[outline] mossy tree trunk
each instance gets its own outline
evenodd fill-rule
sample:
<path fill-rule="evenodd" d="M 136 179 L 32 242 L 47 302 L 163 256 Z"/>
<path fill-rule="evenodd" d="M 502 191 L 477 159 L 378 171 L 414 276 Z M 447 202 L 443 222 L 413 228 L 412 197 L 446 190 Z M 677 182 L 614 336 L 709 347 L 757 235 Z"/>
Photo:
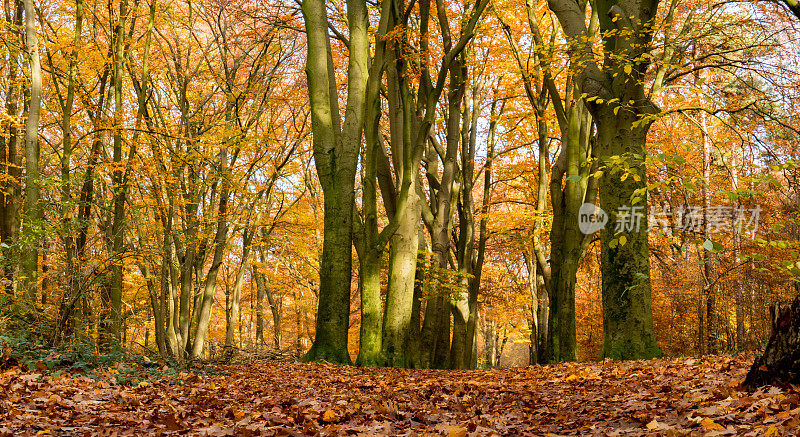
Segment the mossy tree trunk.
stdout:
<path fill-rule="evenodd" d="M 384 321 L 382 352 L 387 363 L 396 366 L 427 366 L 430 361 L 421 356 L 430 350 L 430 331 L 416 335 L 415 316 L 411 314 L 419 308 L 419 300 L 415 301 L 415 293 L 419 291 L 415 284 L 421 210 L 428 207 L 420 195 L 421 189 L 418 179 L 419 168 L 434 125 L 438 103 L 446 84 L 447 74 L 473 35 L 475 27 L 488 1 L 482 0 L 468 12 L 468 19 L 463 23 L 458 41 L 451 41 L 444 2 L 436 1 L 436 10 L 444 40 L 445 52 L 439 63 L 439 68 L 433 81 L 429 61 L 420 64 L 420 83 L 415 92 L 408 80 L 410 70 L 406 55 L 407 41 L 402 41 L 410 32 L 401 32 L 387 50 L 387 95 L 392 156 L 400 191 L 397 197 L 398 228 L 392 239 L 392 257 L 390 263 L 390 277 Z M 430 56 L 428 44 L 431 7 L 431 0 L 420 0 L 419 5 L 419 51 L 426 59 Z M 437 298 L 428 300 L 426 307 L 426 326 L 432 321 L 427 315 L 433 308 L 432 303 L 436 305 L 436 326 L 440 326 L 442 312 L 447 318 L 447 329 L 438 331 L 440 337 L 445 336 L 449 347 L 449 316 L 447 299 Z M 408 22 L 409 16 L 398 12 L 405 8 L 393 1 L 390 27 L 416 27 Z M 415 351 L 413 361 L 404 352 L 411 349 Z M 402 212 L 402 201 L 407 202 L 406 211 Z M 413 336 L 414 347 L 409 347 L 409 339 Z M 407 196 L 402 195 L 407 186 L 410 192 Z M 416 350 L 420 350 L 420 358 L 416 357 Z M 420 347 L 416 348 L 418 338 Z"/>
<path fill-rule="evenodd" d="M 347 100 L 343 122 L 341 121 L 328 26 L 326 2 L 322 0 L 303 0 L 302 8 L 307 34 L 307 47 L 306 68 L 311 108 L 314 159 L 324 196 L 324 218 L 323 247 L 320 268 L 320 286 L 314 343 L 304 357 L 306 361 L 324 360 L 341 363 L 351 363 L 348 351 L 348 336 L 350 309 L 350 294 L 352 273 L 353 215 L 355 203 L 355 176 L 363 129 L 369 63 L 368 18 L 365 0 L 347 0 L 347 18 L 349 30 L 347 84 Z"/>
<path fill-rule="evenodd" d="M 557 17 L 568 39 L 574 42 L 570 48 L 570 63 L 575 71 L 575 78 L 597 128 L 597 155 L 605 168 L 599 180 L 600 206 L 609 214 L 611 226 L 601 233 L 601 249 L 604 337 L 603 356 L 617 359 L 633 359 L 659 356 L 661 352 L 656 342 L 652 324 L 649 253 L 646 220 L 646 176 L 644 164 L 646 136 L 657 109 L 644 92 L 644 78 L 651 61 L 650 52 L 658 0 L 604 0 L 592 3 L 602 39 L 603 63 L 597 64 L 591 24 L 587 25 L 585 12 L 586 2 L 571 0 L 548 0 L 548 5 Z M 631 225 L 618 235 L 613 229 L 621 207 L 631 208 L 642 205 L 641 211 L 630 211 L 631 216 L 639 215 L 642 223 Z"/>
<path fill-rule="evenodd" d="M 615 234 L 610 228 L 603 232 L 601 238 L 601 259 L 604 337 L 603 357 L 616 359 L 629 359 L 650 358 L 660 356 L 661 352 L 655 340 L 652 319 L 649 251 L 646 201 L 642 196 L 640 202 L 633 203 L 634 198 L 645 190 L 646 180 L 643 158 L 647 126 L 634 127 L 634 123 L 640 119 L 639 115 L 627 113 L 613 119 L 607 115 L 598 121 L 598 140 L 606 157 L 623 156 L 626 170 L 606 170 L 601 180 L 600 189 L 601 206 L 610 216 L 610 223 L 621 221 L 631 223 L 630 229 Z M 641 206 L 641 211 L 630 211 L 632 222 L 617 213 L 625 208 L 632 208 Z"/>

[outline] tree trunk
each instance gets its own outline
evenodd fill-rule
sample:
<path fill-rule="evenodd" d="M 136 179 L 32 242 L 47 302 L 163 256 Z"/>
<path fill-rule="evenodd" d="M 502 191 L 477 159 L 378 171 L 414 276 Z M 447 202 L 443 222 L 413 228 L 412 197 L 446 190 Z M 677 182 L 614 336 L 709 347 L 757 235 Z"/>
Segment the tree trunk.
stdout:
<path fill-rule="evenodd" d="M 127 12 L 127 2 L 122 0 L 119 7 L 119 15 L 114 38 L 113 74 L 114 84 L 114 131 L 113 154 L 114 170 L 112 176 L 113 200 L 113 219 L 111 231 L 113 263 L 111 269 L 108 302 L 110 306 L 103 325 L 107 328 L 108 339 L 112 347 L 119 347 L 121 339 L 122 319 L 121 309 L 122 295 L 122 287 L 124 271 L 123 254 L 125 223 L 125 203 L 127 191 L 124 181 L 125 171 L 122 164 L 123 156 L 122 146 L 123 102 L 123 86 L 122 82 L 125 56 L 125 24 Z"/>
<path fill-rule="evenodd" d="M 629 208 L 630 228 L 616 235 L 608 229 L 601 235 L 601 258 L 604 336 L 603 357 L 617 359 L 637 359 L 658 357 L 662 354 L 655 340 L 652 321 L 649 246 L 646 220 L 647 214 L 646 201 L 642 193 L 646 185 L 646 176 L 643 158 L 646 154 L 645 147 L 646 136 L 649 125 L 640 121 L 638 127 L 634 127 L 640 115 L 621 110 L 615 117 L 608 108 L 597 120 L 599 144 L 604 160 L 614 156 L 624 157 L 633 174 L 625 171 L 605 171 L 600 181 L 600 193 L 601 207 L 610 215 L 610 223 L 629 220 L 619 215 L 625 208 Z M 632 204 L 632 200 L 638 194 L 643 201 Z M 637 212 L 632 209 L 640 205 L 641 209 Z"/>
<path fill-rule="evenodd" d="M 408 195 L 408 205 L 405 211 L 399 212 L 397 230 L 391 241 L 390 272 L 383 326 L 382 352 L 386 365 L 397 367 L 408 367 L 409 363 L 406 355 L 411 326 L 412 310 L 414 306 L 415 282 L 416 277 L 419 239 L 420 208 L 418 204 L 420 200 L 415 190 L 411 189 Z"/>
<path fill-rule="evenodd" d="M 23 246 L 20 270 L 20 284 L 26 304 L 32 304 L 37 287 L 38 277 L 39 238 L 37 228 L 41 225 L 40 190 L 40 145 L 38 140 L 42 90 L 42 78 L 36 21 L 36 10 L 33 0 L 25 0 L 25 32 L 31 79 L 29 104 L 27 114 L 25 141 L 25 194 L 23 232 L 24 238 L 29 239 Z"/>
<path fill-rule="evenodd" d="M 324 360 L 341 363 L 351 363 L 347 347 L 350 309 L 354 193 L 356 166 L 361 143 L 368 75 L 369 48 L 367 7 L 364 0 L 348 0 L 347 5 L 348 26 L 350 33 L 347 80 L 347 101 L 343 125 L 340 119 L 337 88 L 329 38 L 327 13 L 324 0 L 303 0 L 301 9 L 306 22 L 308 54 L 306 68 L 311 106 L 314 159 L 324 196 L 324 227 L 322 256 L 320 266 L 320 288 L 317 312 L 315 338 L 311 348 L 303 358 L 307 361 Z"/>
<path fill-rule="evenodd" d="M 3 258 L 1 275 L 3 283 L 2 287 L 6 294 L 13 295 L 15 290 L 15 273 L 17 268 L 15 260 L 20 253 L 12 247 L 12 242 L 17 236 L 19 229 L 19 220 L 21 189 L 21 173 L 22 163 L 19 154 L 19 124 L 15 121 L 20 115 L 19 110 L 22 97 L 25 93 L 19 77 L 20 71 L 18 67 L 18 63 L 13 61 L 19 57 L 21 43 L 25 34 L 19 31 L 14 34 L 16 44 L 9 44 L 7 48 L 8 81 L 5 97 L 5 112 L 7 116 L 0 120 L 0 173 L 2 177 L 0 183 L 0 242 L 4 245 L 0 248 Z M 24 8 L 21 0 L 15 0 L 14 5 L 14 12 L 11 16 L 11 10 L 7 9 L 5 19 L 7 23 L 13 23 L 13 28 L 22 30 L 22 21 Z"/>
<path fill-rule="evenodd" d="M 496 322 L 493 320 L 484 320 L 484 339 L 485 347 L 484 345 L 485 364 L 486 368 L 492 368 L 496 367 L 496 355 L 495 351 L 496 347 Z"/>
<path fill-rule="evenodd" d="M 646 217 L 646 174 L 644 165 L 646 137 L 653 115 L 659 111 L 646 95 L 644 88 L 645 74 L 650 64 L 654 27 L 642 25 L 656 19 L 658 0 L 610 1 L 596 4 L 593 13 L 598 23 L 602 44 L 595 42 L 594 18 L 587 27 L 585 4 L 568 0 L 548 0 L 549 7 L 557 17 L 567 37 L 575 43 L 569 48 L 570 64 L 575 70 L 575 82 L 580 85 L 583 99 L 591 113 L 597 127 L 598 156 L 608 168 L 599 180 L 601 205 L 614 224 L 622 207 L 630 208 L 630 216 L 637 216 L 632 208 L 641 205 L 638 217 Z M 608 229 L 601 235 L 601 264 L 603 296 L 604 356 L 617 359 L 650 358 L 661 354 L 653 333 L 651 304 L 649 248 L 646 222 L 618 235 Z M 603 50 L 603 64 L 598 64 L 596 48 Z"/>
<path fill-rule="evenodd" d="M 226 334 L 224 347 L 226 356 L 229 359 L 234 354 L 235 342 L 234 334 L 240 315 L 241 291 L 243 284 L 245 274 L 250 266 L 252 258 L 252 253 L 251 246 L 255 229 L 245 230 L 242 242 L 242 260 L 238 269 L 233 289 L 231 295 L 230 316 L 226 321 Z M 260 214 L 256 214 L 254 221 L 255 226 L 260 218 Z M 241 329 L 241 322 L 238 327 Z"/>
<path fill-rule="evenodd" d="M 426 259 L 427 248 L 423 228 L 419 226 L 418 235 L 418 248 L 414 286 L 413 297 L 407 346 L 406 367 L 413 368 L 420 368 L 424 367 L 421 359 L 421 329 L 422 305 L 424 294 L 423 287 L 423 283 L 426 273 L 426 266 L 429 265 Z"/>
<path fill-rule="evenodd" d="M 716 310 L 715 312 L 716 297 L 714 288 L 715 278 L 715 272 L 714 265 L 715 261 L 713 253 L 706 249 L 703 253 L 703 279 L 704 291 L 706 295 L 706 334 L 707 352 L 712 354 L 717 352 L 717 348 L 715 318 Z M 703 217 L 703 232 L 706 240 L 710 239 L 710 234 L 712 225 L 709 219 L 711 204 L 711 196 L 709 185 L 711 184 L 710 157 L 711 142 L 707 132 L 706 112 L 701 111 L 699 115 L 700 119 L 700 123 L 702 146 L 702 170 L 704 182 L 702 187 Z"/>
<path fill-rule="evenodd" d="M 255 347 L 258 351 L 265 346 L 264 331 L 265 320 L 264 313 L 264 307 L 265 289 L 261 275 L 256 266 L 253 265 L 251 275 L 256 286 L 255 318 Z"/>
<path fill-rule="evenodd" d="M 228 206 L 229 189 L 228 158 L 227 149 L 223 148 L 220 152 L 220 165 L 221 185 L 217 221 L 217 228 L 214 240 L 214 252 L 212 262 L 204 282 L 201 306 L 194 309 L 198 313 L 191 351 L 191 358 L 197 359 L 202 357 L 205 339 L 209 324 L 217 285 L 217 277 L 222 263 L 228 236 Z"/>
<path fill-rule="evenodd" d="M 773 315 L 772 332 L 763 355 L 755 360 L 745 378 L 744 385 L 748 390 L 753 391 L 760 386 L 779 383 L 800 384 L 800 297 L 796 297 L 791 304 L 782 308 L 778 307 Z"/>
<path fill-rule="evenodd" d="M 382 318 L 380 277 L 381 271 L 381 259 L 376 257 L 377 253 L 371 252 L 360 258 L 361 287 L 361 317 L 359 354 L 356 363 L 360 366 L 375 366 L 381 364 L 381 326 Z"/>

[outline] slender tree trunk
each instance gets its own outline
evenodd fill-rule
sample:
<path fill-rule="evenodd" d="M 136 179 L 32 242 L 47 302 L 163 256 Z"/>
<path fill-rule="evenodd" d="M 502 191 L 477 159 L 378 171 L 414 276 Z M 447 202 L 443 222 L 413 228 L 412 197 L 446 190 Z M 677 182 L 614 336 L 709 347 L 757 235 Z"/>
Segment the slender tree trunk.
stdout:
<path fill-rule="evenodd" d="M 256 286 L 255 318 L 255 338 L 254 345 L 257 350 L 261 349 L 265 346 L 264 333 L 265 318 L 264 315 L 264 305 L 263 305 L 265 294 L 263 280 L 260 276 L 261 274 L 256 266 L 252 266 L 251 275 Z"/>
<path fill-rule="evenodd" d="M 24 0 L 26 45 L 30 67 L 31 83 L 25 137 L 25 195 L 23 233 L 27 240 L 23 247 L 20 274 L 20 283 L 26 303 L 32 303 L 37 289 L 38 275 L 39 240 L 37 229 L 40 224 L 41 217 L 40 198 L 40 147 L 38 137 L 42 90 L 42 74 L 41 70 L 35 5 L 33 0 Z"/>
<path fill-rule="evenodd" d="M 68 70 L 67 94 L 62 109 L 62 117 L 63 149 L 61 160 L 61 176 L 62 232 L 64 245 L 65 271 L 68 287 L 65 299 L 71 299 L 70 293 L 75 291 L 71 285 L 77 278 L 78 272 L 75 265 L 75 238 L 72 227 L 72 210 L 73 206 L 72 195 L 71 168 L 71 159 L 73 150 L 72 135 L 72 115 L 77 77 L 77 69 L 78 55 L 80 51 L 83 16 L 83 0 L 77 0 L 75 14 L 75 32 Z"/>
<path fill-rule="evenodd" d="M 472 270 L 472 278 L 470 282 L 470 293 L 469 298 L 470 316 L 466 330 L 473 336 L 472 345 L 471 368 L 475 368 L 477 364 L 477 337 L 478 303 L 486 245 L 488 238 L 488 225 L 491 200 L 492 171 L 496 141 L 496 130 L 499 116 L 503 113 L 505 104 L 501 104 L 498 112 L 497 107 L 498 99 L 492 101 L 490 112 L 486 162 L 484 166 L 484 180 L 482 202 L 480 209 L 481 216 L 478 233 L 478 244 L 473 258 L 469 261 L 473 263 Z M 474 124 L 478 120 L 474 118 L 471 136 L 474 140 L 476 130 Z M 477 116 L 476 107 L 473 111 L 473 117 Z M 474 164 L 474 146 L 472 158 Z M 498 91 L 495 90 L 495 97 Z"/>
<path fill-rule="evenodd" d="M 21 195 L 21 163 L 18 151 L 19 145 L 19 123 L 15 119 L 20 116 L 19 112 L 20 102 L 24 93 L 19 78 L 20 66 L 18 61 L 20 42 L 24 41 L 25 34 L 19 30 L 16 34 L 17 44 L 9 44 L 7 48 L 8 82 L 5 98 L 5 111 L 7 116 L 0 120 L 0 161 L 2 176 L 0 183 L 0 242 L 3 246 L 0 250 L 3 256 L 2 271 L 3 288 L 6 294 L 13 295 L 15 290 L 15 273 L 17 269 L 14 261 L 19 254 L 17 250 L 12 249 L 12 242 L 17 236 L 19 229 L 19 203 Z M 24 8 L 21 0 L 15 0 L 14 5 L 14 12 L 12 17 L 10 3 L 6 1 L 6 22 L 14 24 L 15 29 L 21 29 Z"/>
<path fill-rule="evenodd" d="M 703 255 L 703 265 L 704 291 L 706 295 L 706 334 L 707 352 L 712 354 L 717 352 L 717 345 L 716 336 L 717 336 L 715 319 L 716 315 L 715 307 L 716 299 L 714 287 L 715 277 L 714 264 L 715 260 L 712 252 L 708 250 L 704 250 Z M 703 232 L 706 240 L 710 239 L 711 223 L 709 219 L 711 204 L 711 195 L 709 187 L 711 182 L 710 159 L 710 140 L 707 131 L 706 112 L 700 111 L 700 121 L 702 148 L 702 168 L 704 181 L 702 189 L 703 213 Z"/>
<path fill-rule="evenodd" d="M 124 185 L 124 177 L 125 171 L 122 165 L 123 155 L 122 145 L 123 103 L 123 75 L 125 55 L 125 25 L 127 13 L 127 1 L 121 0 L 119 8 L 119 15 L 114 38 L 113 76 L 114 82 L 114 134 L 113 157 L 115 168 L 112 174 L 113 202 L 113 219 L 111 231 L 113 261 L 107 300 L 110 306 L 104 324 L 110 342 L 113 347 L 119 347 L 121 339 L 122 319 L 121 309 L 124 266 L 122 259 L 123 253 L 125 225 L 125 202 L 127 191 Z"/>
<path fill-rule="evenodd" d="M 202 302 L 199 309 L 195 309 L 198 313 L 190 356 L 195 360 L 202 357 L 206 334 L 208 330 L 214 299 L 216 293 L 218 273 L 222 263 L 228 236 L 228 203 L 230 179 L 228 164 L 228 155 L 227 148 L 223 148 L 220 152 L 220 165 L 221 185 L 217 221 L 217 228 L 214 240 L 214 252 L 211 266 L 206 276 L 203 287 Z"/>
<path fill-rule="evenodd" d="M 452 209 L 459 187 L 456 178 L 456 160 L 460 138 L 461 105 L 464 92 L 464 69 L 463 58 L 450 65 L 450 89 L 448 93 L 448 115 L 446 123 L 446 147 L 440 184 L 435 200 L 435 214 L 431 237 L 433 250 L 437 258 L 437 274 L 450 283 L 450 278 L 447 278 L 448 260 L 450 252 L 450 231 L 452 223 Z M 431 366 L 435 368 L 447 368 L 450 356 L 450 312 L 467 313 L 466 302 L 460 307 L 455 307 L 461 299 L 461 293 L 451 302 L 449 294 L 443 290 L 437 290 L 437 295 L 426 308 L 426 323 L 433 332 L 433 343 L 429 348 L 431 352 Z M 459 354 L 463 354 L 463 347 L 466 325 L 466 317 L 456 316 L 453 327 Z M 433 320 L 432 324 L 427 323 L 428 319 Z"/>
<path fill-rule="evenodd" d="M 735 303 L 736 319 L 736 344 L 739 351 L 747 349 L 745 326 L 745 308 L 749 306 L 745 301 L 745 294 L 744 285 L 740 275 L 738 273 L 734 278 L 734 284 L 736 295 Z M 731 190 L 737 191 L 736 201 L 733 206 L 736 210 L 740 205 L 738 201 L 739 174 L 738 167 L 738 160 L 740 151 L 736 145 L 731 145 L 730 157 Z M 733 243 L 734 247 L 733 258 L 738 260 L 741 249 L 741 233 L 737 226 L 733 228 Z"/>
<path fill-rule="evenodd" d="M 484 323 L 484 336 L 485 344 L 484 348 L 485 360 L 485 364 L 487 368 L 492 368 L 496 367 L 496 341 L 497 337 L 496 332 L 496 322 L 493 320 L 486 320 Z"/>
<path fill-rule="evenodd" d="M 250 232 L 246 231 L 243 237 L 242 260 L 238 269 L 233 289 L 231 295 L 230 316 L 226 321 L 226 335 L 224 348 L 228 357 L 232 356 L 235 346 L 234 332 L 240 317 L 241 290 L 244 282 L 244 278 L 252 260 L 252 254 L 251 245 L 255 229 L 251 229 Z M 258 223 L 260 218 L 258 213 L 253 223 Z M 241 325 L 239 322 L 239 327 L 241 330 Z"/>
<path fill-rule="evenodd" d="M 273 322 L 273 341 L 275 349 L 280 351 L 282 346 L 281 316 L 282 312 L 282 304 L 275 296 L 267 281 L 265 274 L 259 274 L 257 277 L 257 286 L 267 298 L 270 306 Z M 259 249 L 259 259 L 262 264 L 266 264 L 266 247 L 262 246 Z"/>
<path fill-rule="evenodd" d="M 474 269 L 477 258 L 474 241 L 475 232 L 474 202 L 472 193 L 473 187 L 475 154 L 479 113 L 478 102 L 481 90 L 478 85 L 471 85 L 469 91 L 464 93 L 461 126 L 461 195 L 457 201 L 457 209 L 459 217 L 459 235 L 456 248 L 458 261 L 458 269 L 461 295 L 455 308 L 454 319 L 459 318 L 464 321 L 462 346 L 460 351 L 451 349 L 451 367 L 461 369 L 471 368 L 477 313 L 479 282 L 475 281 Z M 454 344 L 458 332 L 454 328 Z"/>

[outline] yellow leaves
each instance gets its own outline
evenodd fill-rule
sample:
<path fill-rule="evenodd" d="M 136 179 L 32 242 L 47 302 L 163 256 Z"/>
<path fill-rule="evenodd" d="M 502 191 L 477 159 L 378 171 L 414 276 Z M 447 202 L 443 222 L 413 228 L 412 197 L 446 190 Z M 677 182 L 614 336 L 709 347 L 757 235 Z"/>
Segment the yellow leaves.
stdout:
<path fill-rule="evenodd" d="M 449 426 L 451 427 L 447 427 L 447 436 L 450 437 L 466 437 L 468 433 L 468 429 L 466 427 L 460 426 Z"/>
<path fill-rule="evenodd" d="M 726 429 L 722 426 L 713 421 L 712 419 L 708 418 L 704 418 L 700 423 L 703 428 L 706 431 L 710 431 L 723 430 Z"/>
<path fill-rule="evenodd" d="M 764 435 L 766 437 L 772 437 L 778 435 L 778 430 L 775 424 L 771 424 L 767 430 Z"/>
<path fill-rule="evenodd" d="M 623 71 L 624 71 L 626 75 L 630 75 L 632 72 L 632 66 L 629 64 L 628 64 L 623 67 Z"/>
<path fill-rule="evenodd" d="M 337 415 L 336 414 L 333 410 L 329 409 L 324 412 L 322 419 L 325 422 L 332 422 L 336 420 L 337 419 Z"/>

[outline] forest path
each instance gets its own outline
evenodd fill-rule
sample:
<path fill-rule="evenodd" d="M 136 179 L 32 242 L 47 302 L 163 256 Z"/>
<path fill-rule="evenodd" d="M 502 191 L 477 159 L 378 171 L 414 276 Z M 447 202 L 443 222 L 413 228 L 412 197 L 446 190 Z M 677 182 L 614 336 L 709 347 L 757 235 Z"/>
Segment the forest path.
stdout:
<path fill-rule="evenodd" d="M 609 361 L 478 371 L 409 370 L 275 362 L 213 367 L 212 371 L 190 372 L 148 379 L 147 369 L 126 369 L 123 365 L 97 373 L 96 379 L 78 375 L 45 376 L 35 373 L 22 373 L 16 368 L 0 373 L 0 435 L 41 434 L 59 435 L 139 435 L 146 434 L 191 435 L 409 435 L 426 434 L 455 436 L 478 435 L 643 435 L 790 435 L 800 429 L 800 387 L 766 388 L 749 395 L 739 386 L 753 357 L 742 355 L 624 362 Z"/>

